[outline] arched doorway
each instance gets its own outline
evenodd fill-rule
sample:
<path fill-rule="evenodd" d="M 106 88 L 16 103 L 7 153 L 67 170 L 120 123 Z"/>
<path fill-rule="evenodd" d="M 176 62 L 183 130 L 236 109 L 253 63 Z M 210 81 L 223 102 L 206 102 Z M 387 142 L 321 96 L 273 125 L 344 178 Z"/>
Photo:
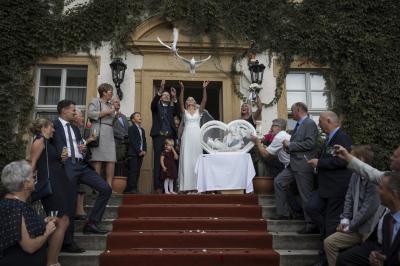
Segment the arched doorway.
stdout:
<path fill-rule="evenodd" d="M 197 69 L 195 75 L 190 74 L 187 68 L 162 45 L 157 40 L 158 36 L 167 43 L 172 42 L 172 26 L 160 17 L 154 17 L 141 24 L 132 36 L 132 41 L 129 45 L 131 51 L 144 57 L 141 69 L 134 69 L 135 85 L 135 111 L 142 112 L 143 126 L 146 132 L 148 151 L 143 163 L 139 185 L 139 190 L 144 193 L 153 192 L 152 143 L 149 133 L 151 126 L 151 114 L 150 105 L 161 80 L 166 80 L 166 84 L 174 85 L 179 91 L 178 80 L 184 81 L 185 87 L 185 96 L 190 95 L 195 97 L 197 101 L 201 101 L 201 81 L 206 80 L 212 81 L 209 91 L 207 108 L 216 119 L 227 122 L 239 117 L 240 107 L 240 99 L 232 90 L 232 81 L 236 84 L 240 84 L 239 75 L 232 77 L 230 72 L 233 55 L 247 48 L 236 43 L 228 42 L 222 43 L 219 58 L 207 61 Z M 190 59 L 193 55 L 196 59 L 208 57 L 212 50 L 210 41 L 205 38 L 200 42 L 189 37 L 181 34 L 178 41 L 179 52 L 183 56 Z"/>

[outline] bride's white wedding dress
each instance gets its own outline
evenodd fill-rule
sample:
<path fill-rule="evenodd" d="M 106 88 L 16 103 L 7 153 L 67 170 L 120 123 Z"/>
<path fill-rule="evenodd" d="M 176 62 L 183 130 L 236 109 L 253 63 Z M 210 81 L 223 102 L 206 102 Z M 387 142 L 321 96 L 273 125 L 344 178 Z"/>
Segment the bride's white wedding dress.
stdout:
<path fill-rule="evenodd" d="M 197 177 L 194 171 L 196 163 L 198 156 L 202 154 L 202 148 L 200 142 L 201 137 L 200 134 L 200 122 L 201 116 L 198 109 L 192 114 L 185 110 L 184 117 L 184 128 L 181 141 L 178 176 L 179 180 L 179 191 L 197 190 Z"/>

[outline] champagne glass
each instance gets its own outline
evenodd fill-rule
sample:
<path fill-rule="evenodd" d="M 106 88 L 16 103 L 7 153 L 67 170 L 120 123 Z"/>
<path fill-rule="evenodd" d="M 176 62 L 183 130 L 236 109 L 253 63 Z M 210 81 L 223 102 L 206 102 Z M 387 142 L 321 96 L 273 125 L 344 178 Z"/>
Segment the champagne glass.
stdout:
<path fill-rule="evenodd" d="M 58 210 L 52 210 L 50 211 L 49 212 L 49 217 L 51 217 L 56 218 L 58 214 Z"/>

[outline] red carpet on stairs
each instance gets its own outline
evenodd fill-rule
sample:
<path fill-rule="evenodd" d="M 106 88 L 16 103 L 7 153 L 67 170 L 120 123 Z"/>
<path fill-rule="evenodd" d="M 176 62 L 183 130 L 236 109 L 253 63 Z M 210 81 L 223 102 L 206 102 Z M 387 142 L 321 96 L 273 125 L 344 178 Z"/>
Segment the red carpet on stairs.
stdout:
<path fill-rule="evenodd" d="M 253 195 L 126 195 L 118 211 L 118 217 L 113 223 L 113 231 L 108 235 L 106 251 L 100 255 L 100 266 L 129 266 L 133 265 L 146 266 L 181 266 L 185 265 L 196 266 L 217 266 L 221 265 L 232 266 L 240 265 L 245 266 L 279 266 L 279 255 L 272 248 L 272 236 L 268 234 L 266 221 L 262 217 L 262 210 L 258 205 L 257 196 Z"/>

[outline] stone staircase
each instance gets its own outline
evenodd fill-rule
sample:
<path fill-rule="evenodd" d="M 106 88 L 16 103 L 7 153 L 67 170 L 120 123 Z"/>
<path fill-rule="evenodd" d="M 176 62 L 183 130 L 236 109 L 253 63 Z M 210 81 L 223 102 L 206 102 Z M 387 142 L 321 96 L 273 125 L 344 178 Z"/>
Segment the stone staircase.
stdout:
<path fill-rule="evenodd" d="M 262 212 L 263 218 L 267 220 L 268 230 L 273 238 L 273 249 L 280 254 L 280 266 L 290 266 L 294 265 L 298 266 L 310 264 L 316 261 L 318 257 L 319 238 L 318 235 L 300 235 L 295 232 L 304 226 L 304 221 L 296 220 L 269 220 L 268 217 L 275 214 L 275 207 L 274 196 L 268 195 L 259 195 L 259 205 L 262 206 Z M 75 221 L 76 232 L 75 239 L 78 244 L 87 250 L 85 253 L 77 254 L 61 253 L 60 258 L 60 263 L 64 266 L 98 266 L 98 256 L 106 249 L 107 235 L 85 235 L 81 233 L 83 225 L 83 221 Z M 113 194 L 108 204 L 101 227 L 111 230 L 113 221 L 117 216 L 118 207 L 122 202 L 122 195 Z M 89 213 L 94 201 L 94 196 L 88 195 L 86 203 L 86 208 Z"/>

